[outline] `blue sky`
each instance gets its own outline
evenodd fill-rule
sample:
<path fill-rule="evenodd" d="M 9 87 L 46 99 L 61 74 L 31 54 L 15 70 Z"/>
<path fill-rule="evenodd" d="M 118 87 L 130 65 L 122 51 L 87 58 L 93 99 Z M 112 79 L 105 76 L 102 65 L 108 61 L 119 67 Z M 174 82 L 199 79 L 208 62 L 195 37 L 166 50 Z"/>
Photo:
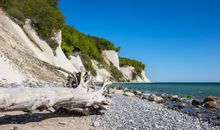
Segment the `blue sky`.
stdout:
<path fill-rule="evenodd" d="M 64 15 L 65 15 L 67 24 L 74 26 L 77 29 L 84 33 L 105 38 L 111 41 L 116 45 L 121 47 L 120 56 L 127 57 L 139 60 L 146 64 L 146 73 L 151 80 L 155 82 L 220 82 L 220 0 L 60 0 L 59 7 Z"/>

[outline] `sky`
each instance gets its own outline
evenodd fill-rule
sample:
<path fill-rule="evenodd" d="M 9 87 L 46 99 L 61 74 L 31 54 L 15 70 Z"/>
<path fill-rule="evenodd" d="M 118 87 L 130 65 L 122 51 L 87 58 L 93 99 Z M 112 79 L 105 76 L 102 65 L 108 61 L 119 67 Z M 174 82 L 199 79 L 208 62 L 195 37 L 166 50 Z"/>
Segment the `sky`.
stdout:
<path fill-rule="evenodd" d="M 60 0 L 59 7 L 66 18 L 66 23 L 73 26 L 77 29 L 84 33 L 105 38 L 113 42 L 117 46 L 121 46 L 120 56 L 139 60 L 146 64 L 146 68 L 145 71 L 150 80 L 154 82 L 220 82 L 220 0 Z"/>

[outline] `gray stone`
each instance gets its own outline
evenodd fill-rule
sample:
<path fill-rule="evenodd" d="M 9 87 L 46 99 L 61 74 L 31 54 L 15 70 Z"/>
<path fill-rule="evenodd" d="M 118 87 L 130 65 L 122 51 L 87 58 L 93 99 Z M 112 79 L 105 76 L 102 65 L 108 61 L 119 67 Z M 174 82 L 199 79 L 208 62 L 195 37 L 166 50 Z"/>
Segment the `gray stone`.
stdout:
<path fill-rule="evenodd" d="M 214 109 L 218 109 L 219 107 L 218 103 L 214 101 L 209 101 L 205 103 L 204 106 L 206 108 L 212 109 L 213 108 Z"/>
<path fill-rule="evenodd" d="M 153 93 L 152 96 L 151 94 L 148 98 L 149 101 L 154 101 L 160 103 L 164 101 L 162 97 L 154 95 Z"/>
<path fill-rule="evenodd" d="M 146 95 L 144 95 L 143 94 L 142 99 L 148 99 L 150 97 Z"/>
<path fill-rule="evenodd" d="M 208 96 L 204 98 L 203 103 L 204 104 L 207 102 L 211 101 L 215 101 L 220 103 L 220 97 L 214 96 Z"/>
<path fill-rule="evenodd" d="M 100 127 L 100 123 L 96 121 L 93 123 L 94 128 L 95 127 Z"/>
<path fill-rule="evenodd" d="M 183 100 L 181 98 L 177 97 L 173 98 L 172 97 L 172 101 L 178 102 L 182 102 Z"/>
<path fill-rule="evenodd" d="M 62 125 L 67 125 L 68 123 L 63 121 L 59 121 L 59 124 Z"/>
<path fill-rule="evenodd" d="M 14 127 L 10 128 L 10 130 L 19 130 L 17 126 L 12 126 Z"/>
<path fill-rule="evenodd" d="M 123 95 L 126 96 L 131 97 L 135 97 L 134 93 L 127 91 L 126 92 L 125 91 Z"/>
<path fill-rule="evenodd" d="M 117 94 L 113 94 L 112 97 L 111 108 L 102 115 L 95 115 L 91 116 L 93 121 L 99 121 L 101 126 L 103 126 L 105 130 L 130 130 L 134 128 L 134 129 L 141 130 L 162 130 L 162 129 L 166 130 L 175 129 L 194 130 L 198 129 L 199 130 L 220 130 L 220 126 L 211 126 L 205 122 L 201 122 L 198 118 L 184 114 L 175 110 L 167 109 L 166 106 L 162 106 L 159 104 L 151 102 L 147 100 L 143 100 L 139 98 L 131 98 Z"/>
<path fill-rule="evenodd" d="M 201 105 L 201 104 L 198 100 L 194 99 L 192 101 L 192 105 L 197 106 Z"/>
<path fill-rule="evenodd" d="M 137 90 L 133 90 L 133 92 L 135 96 L 139 96 L 142 95 L 142 92 Z"/>

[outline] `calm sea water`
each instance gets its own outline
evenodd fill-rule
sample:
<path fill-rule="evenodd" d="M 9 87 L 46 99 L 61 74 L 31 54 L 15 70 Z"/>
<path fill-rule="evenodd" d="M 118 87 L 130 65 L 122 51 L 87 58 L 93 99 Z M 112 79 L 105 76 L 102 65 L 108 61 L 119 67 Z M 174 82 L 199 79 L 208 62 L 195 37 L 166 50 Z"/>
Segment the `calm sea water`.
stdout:
<path fill-rule="evenodd" d="M 206 96 L 212 95 L 215 96 L 219 96 L 220 98 L 220 83 L 114 83 L 113 86 L 122 86 L 133 89 L 137 89 L 147 91 L 160 93 L 164 93 L 172 95 L 180 95 L 178 96 L 192 95 L 196 97 L 197 98 L 203 98 Z"/>

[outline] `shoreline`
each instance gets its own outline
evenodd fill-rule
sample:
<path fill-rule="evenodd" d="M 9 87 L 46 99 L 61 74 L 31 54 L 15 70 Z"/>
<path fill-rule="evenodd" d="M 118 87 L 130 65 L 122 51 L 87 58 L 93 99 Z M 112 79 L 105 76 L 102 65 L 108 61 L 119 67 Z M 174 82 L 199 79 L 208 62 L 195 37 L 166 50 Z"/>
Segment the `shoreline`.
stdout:
<path fill-rule="evenodd" d="M 196 129 L 213 130 L 220 130 L 220 124 L 216 124 L 220 121 L 220 112 L 219 108 L 217 113 L 219 114 L 215 124 L 212 122 L 204 120 L 204 119 L 200 114 L 195 111 L 190 111 L 196 109 L 200 107 L 194 107 L 193 105 L 186 104 L 183 100 L 182 102 L 180 97 L 176 96 L 172 97 L 172 103 L 164 101 L 164 98 L 167 98 L 171 95 L 168 95 L 161 97 L 159 95 L 149 94 L 148 97 L 152 96 L 150 99 L 145 96 L 143 96 L 141 91 L 128 89 L 120 87 L 111 90 L 112 104 L 109 111 L 108 111 L 103 115 L 97 115 L 93 116 L 93 121 L 101 122 L 102 126 L 107 130 L 115 129 L 120 130 L 128 129 L 129 130 L 134 130 L 157 129 L 181 129 L 192 130 Z M 181 111 L 186 109 L 182 107 L 186 107 L 189 111 Z M 168 106 L 169 103 L 174 106 Z M 187 105 L 191 108 L 189 110 Z M 167 101 L 170 99 L 166 99 Z"/>
<path fill-rule="evenodd" d="M 50 112 L 46 111 L 40 112 L 35 112 L 31 115 L 20 111 L 0 113 L 0 126 L 2 130 L 7 130 L 16 127 L 22 130 L 30 129 L 41 130 L 57 130 L 61 129 L 66 130 L 74 129 L 79 130 L 129 130 L 163 129 L 167 130 L 172 129 L 181 129 L 192 130 L 196 129 L 213 130 L 220 130 L 220 121 L 220 110 L 209 109 L 205 109 L 199 105 L 197 106 L 192 105 L 192 103 L 177 96 L 166 95 L 150 93 L 144 95 L 144 93 L 138 90 L 132 89 L 126 89 L 123 87 L 115 87 L 109 89 L 109 95 L 112 97 L 110 107 L 107 111 L 105 111 L 101 114 L 92 115 L 88 116 L 78 115 L 76 113 Z M 46 83 L 35 84 L 34 81 L 31 86 L 34 87 L 39 85 L 43 87 Z M 212 120 L 204 120 L 203 115 L 208 116 Z M 207 110 L 203 113 L 196 113 L 200 110 Z M 51 84 L 50 85 L 59 87 L 60 84 Z M 218 116 L 217 120 L 213 119 L 213 115 Z M 23 84 L 28 86 L 31 84 Z"/>
<path fill-rule="evenodd" d="M 220 126 L 213 126 L 206 122 L 201 121 L 199 118 L 191 116 L 188 115 L 175 110 L 169 109 L 165 106 L 162 104 L 145 100 L 143 100 L 137 97 L 131 97 L 125 96 L 121 93 L 115 92 L 117 93 L 112 95 L 113 98 L 111 107 L 109 111 L 108 111 L 103 115 L 96 115 L 92 116 L 93 122 L 100 122 L 102 127 L 103 126 L 105 130 L 143 130 L 150 129 L 148 130 L 157 129 L 166 129 L 164 130 L 175 129 L 193 130 L 197 129 L 216 130 L 220 130 Z"/>

